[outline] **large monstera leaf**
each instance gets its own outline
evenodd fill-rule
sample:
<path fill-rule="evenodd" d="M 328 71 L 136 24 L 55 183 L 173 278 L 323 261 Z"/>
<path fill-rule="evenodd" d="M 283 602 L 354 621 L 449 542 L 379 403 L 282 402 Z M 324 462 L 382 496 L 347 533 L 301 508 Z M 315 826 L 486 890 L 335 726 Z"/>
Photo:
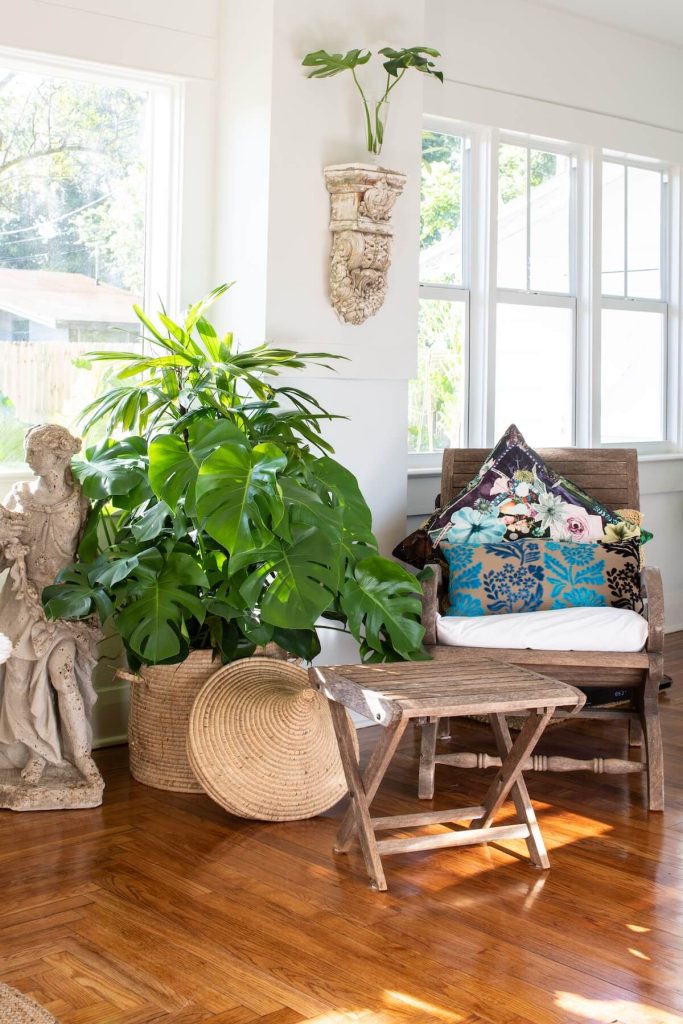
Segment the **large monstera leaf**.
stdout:
<path fill-rule="evenodd" d="M 147 442 L 141 437 L 131 436 L 119 441 L 107 439 L 86 450 L 83 457 L 73 460 L 72 466 L 74 474 L 81 485 L 85 496 L 92 500 L 111 500 L 118 509 L 133 509 L 153 495 L 147 477 Z"/>
<path fill-rule="evenodd" d="M 424 629 L 420 622 L 421 604 L 421 589 L 417 580 L 399 565 L 381 556 L 370 556 L 360 561 L 356 566 L 352 577 L 347 580 L 342 591 L 341 606 L 348 619 L 348 626 L 355 639 L 361 644 L 364 636 L 367 647 L 379 653 L 386 653 L 388 640 L 397 654 L 406 659 L 420 658 Z"/>
<path fill-rule="evenodd" d="M 109 619 L 114 610 L 110 597 L 102 587 L 97 585 L 88 571 L 88 566 L 81 564 L 73 564 L 61 570 L 55 583 L 45 588 L 42 593 L 42 599 L 47 617 L 51 619 L 76 619 L 85 618 L 97 612 L 103 624 Z"/>
<path fill-rule="evenodd" d="M 333 506 L 337 516 L 337 528 L 331 531 L 329 542 L 334 552 L 334 559 L 338 567 L 337 587 L 340 591 L 348 571 L 358 562 L 377 553 L 377 545 L 372 530 L 371 512 L 364 499 L 354 475 L 328 456 L 314 461 L 311 469 L 324 500 Z"/>
<path fill-rule="evenodd" d="M 275 444 L 266 443 L 254 446 L 251 450 L 235 445 L 221 447 L 208 456 L 201 465 L 196 483 L 196 511 L 202 525 L 208 534 L 225 547 L 231 556 L 230 567 L 231 572 L 245 564 L 244 559 L 238 560 L 242 552 L 266 546 L 273 536 L 271 528 L 277 526 L 286 511 L 276 477 L 286 466 L 286 457 Z"/>
<path fill-rule="evenodd" d="M 194 514 L 195 486 L 200 467 L 206 458 L 214 451 L 223 445 L 247 448 L 246 436 L 229 420 L 197 420 L 189 425 L 186 439 L 180 434 L 162 434 L 151 441 L 149 447 L 149 479 L 155 494 L 172 508 L 176 508 L 182 497 L 187 514 Z"/>
<path fill-rule="evenodd" d="M 259 605 L 261 620 L 277 627 L 295 630 L 311 630 L 318 618 L 332 602 L 335 593 L 338 568 L 334 562 L 334 553 L 324 532 L 314 527 L 295 529 L 291 542 L 284 542 L 279 538 L 273 538 L 270 544 L 255 555 L 261 563 L 240 587 L 243 598 L 254 606 Z"/>
<path fill-rule="evenodd" d="M 197 593 L 197 588 L 206 586 L 208 581 L 193 555 L 185 552 L 171 552 L 165 556 L 155 550 L 127 576 L 124 589 L 118 597 L 127 604 L 117 613 L 117 627 L 124 639 L 129 652 L 143 661 L 151 663 L 161 663 L 180 659 L 188 654 L 187 620 L 192 619 L 202 623 L 205 613 L 204 605 Z"/>

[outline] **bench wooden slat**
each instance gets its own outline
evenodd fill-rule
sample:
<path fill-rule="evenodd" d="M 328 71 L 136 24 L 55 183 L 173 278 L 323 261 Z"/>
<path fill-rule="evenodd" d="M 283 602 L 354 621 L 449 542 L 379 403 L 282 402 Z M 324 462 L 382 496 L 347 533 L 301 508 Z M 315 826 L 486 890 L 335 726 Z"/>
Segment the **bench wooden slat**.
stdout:
<path fill-rule="evenodd" d="M 637 454 L 636 449 L 538 449 L 538 454 L 552 469 L 569 479 L 610 509 L 621 508 L 640 509 Z M 446 504 L 473 479 L 490 452 L 486 449 L 445 449 L 443 456 L 441 486 L 441 504 Z"/>

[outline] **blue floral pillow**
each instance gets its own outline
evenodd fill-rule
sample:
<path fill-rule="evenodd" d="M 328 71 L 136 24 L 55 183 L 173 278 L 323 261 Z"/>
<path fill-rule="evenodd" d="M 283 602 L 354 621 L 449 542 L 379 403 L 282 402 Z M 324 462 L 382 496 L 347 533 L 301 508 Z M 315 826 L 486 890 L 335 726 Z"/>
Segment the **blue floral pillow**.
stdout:
<path fill-rule="evenodd" d="M 590 543 L 575 544 L 544 539 L 524 539 L 511 542 L 499 538 L 497 542 L 475 544 L 446 540 L 441 546 L 449 567 L 448 616 L 479 616 L 578 607 L 613 606 L 643 613 L 640 585 L 639 545 L 636 539 L 614 544 Z M 488 529 L 485 523 L 482 534 Z"/>

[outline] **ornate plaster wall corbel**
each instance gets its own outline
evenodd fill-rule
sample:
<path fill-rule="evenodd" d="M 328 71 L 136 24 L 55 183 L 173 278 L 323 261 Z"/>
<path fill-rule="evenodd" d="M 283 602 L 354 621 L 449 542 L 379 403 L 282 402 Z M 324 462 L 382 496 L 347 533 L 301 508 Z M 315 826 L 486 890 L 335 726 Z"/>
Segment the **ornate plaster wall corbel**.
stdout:
<path fill-rule="evenodd" d="M 360 324 L 378 312 L 384 301 L 387 289 L 387 276 L 391 261 L 391 249 L 394 230 L 391 221 L 394 204 L 403 191 L 407 175 L 371 165 L 352 163 L 326 167 L 324 171 L 326 186 L 330 194 L 332 244 L 330 262 L 330 302 L 343 323 Z"/>

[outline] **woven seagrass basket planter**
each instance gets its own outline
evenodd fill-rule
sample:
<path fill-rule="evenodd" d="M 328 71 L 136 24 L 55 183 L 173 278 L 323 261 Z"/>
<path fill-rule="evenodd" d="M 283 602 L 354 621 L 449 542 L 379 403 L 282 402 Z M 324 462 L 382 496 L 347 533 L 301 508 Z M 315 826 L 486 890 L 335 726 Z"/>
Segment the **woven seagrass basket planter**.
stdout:
<path fill-rule="evenodd" d="M 220 665 L 220 659 L 214 659 L 211 650 L 190 651 L 189 656 L 180 664 L 141 666 L 138 676 L 120 670 L 119 675 L 131 682 L 131 693 L 128 730 L 130 771 L 137 781 L 158 789 L 189 793 L 203 793 L 203 788 L 197 780 L 188 759 L 186 749 L 189 718 L 194 701 L 202 687 Z"/>

